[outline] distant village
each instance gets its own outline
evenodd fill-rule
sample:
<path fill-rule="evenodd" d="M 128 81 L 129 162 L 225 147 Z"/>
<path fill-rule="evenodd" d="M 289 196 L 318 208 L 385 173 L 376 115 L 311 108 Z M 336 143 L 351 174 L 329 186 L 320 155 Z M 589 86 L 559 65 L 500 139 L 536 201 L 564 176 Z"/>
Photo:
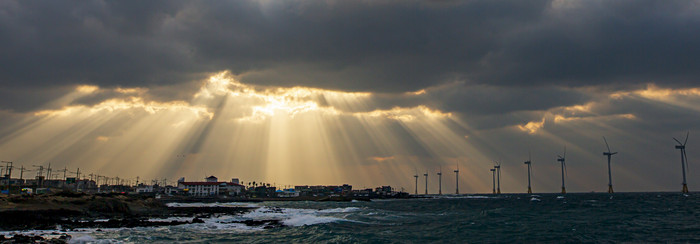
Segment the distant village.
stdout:
<path fill-rule="evenodd" d="M 277 187 L 268 183 L 248 182 L 244 184 L 237 178 L 233 178 L 229 181 L 221 180 L 213 175 L 200 180 L 187 181 L 184 177 L 179 179 L 175 184 L 170 184 L 166 181 L 152 180 L 148 182 L 139 182 L 139 178 L 129 180 L 92 174 L 82 177 L 78 171 L 70 173 L 76 173 L 75 177 L 68 177 L 66 168 L 59 171 L 63 177 L 41 167 L 36 170 L 37 175 L 33 178 L 24 179 L 25 170 L 22 166 L 19 178 L 12 178 L 12 164 L 7 164 L 1 167 L 3 175 L 0 179 L 0 188 L 3 194 L 43 194 L 58 191 L 64 191 L 68 190 L 90 194 L 110 193 L 151 195 L 157 198 L 184 200 L 220 200 L 224 199 L 237 200 L 250 199 L 269 200 L 290 200 L 294 199 L 305 200 L 360 200 L 376 198 L 404 198 L 409 196 L 407 192 L 398 191 L 390 186 L 362 189 L 354 189 L 349 184 L 327 186 L 321 185 L 312 186 L 304 185 L 289 187 Z"/>

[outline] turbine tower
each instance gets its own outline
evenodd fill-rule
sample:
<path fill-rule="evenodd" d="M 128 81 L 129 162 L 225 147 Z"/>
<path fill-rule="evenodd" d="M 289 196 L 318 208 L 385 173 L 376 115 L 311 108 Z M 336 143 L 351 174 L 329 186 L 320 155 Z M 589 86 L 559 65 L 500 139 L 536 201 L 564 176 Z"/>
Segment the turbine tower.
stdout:
<path fill-rule="evenodd" d="M 493 189 L 493 194 L 496 194 L 495 183 L 495 171 L 497 170 L 493 169 L 490 169 L 490 170 L 492 173 Z"/>
<path fill-rule="evenodd" d="M 415 180 L 415 195 L 417 195 L 417 191 L 418 177 L 417 172 L 414 176 Z"/>
<path fill-rule="evenodd" d="M 527 192 L 528 194 L 532 194 L 531 185 L 531 155 L 529 155 L 528 161 L 526 161 L 523 163 L 527 165 L 528 173 L 528 188 Z"/>
<path fill-rule="evenodd" d="M 686 171 L 687 163 L 687 157 L 685 149 L 689 134 L 689 131 L 686 136 L 685 141 L 682 143 L 674 137 L 673 139 L 680 144 L 675 146 L 676 149 L 680 149 L 681 153 L 682 175 L 683 173 L 683 186 L 682 191 L 683 193 L 687 193 L 689 192 L 687 187 L 686 174 L 685 169 Z"/>
<path fill-rule="evenodd" d="M 459 165 L 457 165 L 457 169 L 453 171 L 456 173 L 456 194 L 459 195 Z"/>
<path fill-rule="evenodd" d="M 565 172 L 568 176 L 568 174 L 566 171 L 565 159 L 566 153 L 566 147 L 564 151 L 564 156 L 558 155 L 557 154 L 558 158 L 557 161 L 560 162 L 561 162 L 562 178 L 562 194 L 564 194 L 566 193 L 565 186 Z"/>
<path fill-rule="evenodd" d="M 500 162 L 496 161 L 495 160 L 496 165 L 493 167 L 496 169 L 497 187 L 497 193 L 500 194 L 501 194 L 500 187 Z"/>
<path fill-rule="evenodd" d="M 614 193 L 612 184 L 611 175 L 611 159 L 612 155 L 614 155 L 618 153 L 619 152 L 611 152 L 609 146 L 605 137 L 603 137 L 604 140 L 606 144 L 606 146 L 608 150 L 607 152 L 603 152 L 603 155 L 607 156 L 608 164 L 608 168 L 609 182 L 608 187 L 609 185 L 608 193 Z"/>
<path fill-rule="evenodd" d="M 427 172 L 424 174 L 425 178 L 425 195 L 428 195 L 428 174 Z"/>
<path fill-rule="evenodd" d="M 442 174 L 441 172 L 441 168 L 440 166 L 440 170 L 437 174 L 439 178 L 439 193 L 437 194 L 442 195 L 441 188 L 441 178 Z"/>

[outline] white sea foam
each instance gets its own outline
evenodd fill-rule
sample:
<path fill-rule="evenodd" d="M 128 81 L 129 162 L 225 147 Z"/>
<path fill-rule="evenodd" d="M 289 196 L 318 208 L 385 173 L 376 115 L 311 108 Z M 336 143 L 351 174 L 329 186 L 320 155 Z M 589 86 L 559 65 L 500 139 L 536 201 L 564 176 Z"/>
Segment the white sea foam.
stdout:
<path fill-rule="evenodd" d="M 346 213 L 358 211 L 360 209 L 356 207 L 339 208 L 318 210 L 312 209 L 303 209 L 281 208 L 276 208 L 262 207 L 260 208 L 245 214 L 239 217 L 246 219 L 259 220 L 280 220 L 284 225 L 293 226 L 299 226 L 321 224 L 340 221 L 349 221 L 342 218 L 327 216 L 327 214 L 340 213 Z"/>
<path fill-rule="evenodd" d="M 69 242 L 70 243 L 80 244 L 85 243 L 94 243 L 98 241 L 93 237 L 89 235 L 83 235 L 81 236 L 73 236 Z"/>
<path fill-rule="evenodd" d="M 360 210 L 360 208 L 356 207 L 348 207 L 344 208 L 340 208 L 328 209 L 318 210 L 322 213 L 341 213 L 354 212 Z"/>
<path fill-rule="evenodd" d="M 541 200 L 535 197 L 533 197 L 529 200 L 532 201 L 541 201 Z"/>

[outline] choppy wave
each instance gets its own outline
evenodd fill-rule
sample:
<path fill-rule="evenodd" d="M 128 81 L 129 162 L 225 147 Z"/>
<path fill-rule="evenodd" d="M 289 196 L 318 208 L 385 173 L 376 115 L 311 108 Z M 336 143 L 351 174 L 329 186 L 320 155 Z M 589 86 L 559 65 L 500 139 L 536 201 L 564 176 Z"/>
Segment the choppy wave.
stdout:
<path fill-rule="evenodd" d="M 289 242 L 309 243 L 328 242 L 440 242 L 453 243 L 476 242 L 562 242 L 667 242 L 700 243 L 700 224 L 696 221 L 700 216 L 700 194 L 692 193 L 687 197 L 681 194 L 661 193 L 615 194 L 614 201 L 609 194 L 586 194 L 579 194 L 555 194 L 467 195 L 411 200 L 395 200 L 364 202 L 266 202 L 254 204 L 257 208 L 240 215 L 213 215 L 202 219 L 204 223 L 169 226 L 75 231 L 74 239 L 77 243 L 108 242 L 213 242 L 269 243 Z M 191 220 L 190 218 L 174 218 L 153 219 L 153 221 Z M 221 206 L 221 204 L 187 204 L 178 206 Z M 265 220 L 273 220 L 277 225 L 267 230 Z M 244 221 L 258 221 L 265 224 L 254 226 L 246 225 Z"/>

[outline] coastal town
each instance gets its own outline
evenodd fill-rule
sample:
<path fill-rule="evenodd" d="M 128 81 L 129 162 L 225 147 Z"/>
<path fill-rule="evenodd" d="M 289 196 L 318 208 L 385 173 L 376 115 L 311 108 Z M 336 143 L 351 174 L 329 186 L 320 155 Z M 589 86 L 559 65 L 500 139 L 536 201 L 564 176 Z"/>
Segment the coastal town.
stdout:
<path fill-rule="evenodd" d="M 60 170 L 58 174 L 52 172 L 51 168 L 38 167 L 36 174 L 33 178 L 25 178 L 26 169 L 20 168 L 19 178 L 12 177 L 12 166 L 10 162 L 6 162 L 1 171 L 0 186 L 2 194 L 11 195 L 21 195 L 44 194 L 65 191 L 70 191 L 89 194 L 112 193 L 153 196 L 158 199 L 176 201 L 248 201 L 255 200 L 259 201 L 300 200 L 315 200 L 319 201 L 328 200 L 338 201 L 351 200 L 368 200 L 374 198 L 407 198 L 409 194 L 389 186 L 382 186 L 374 188 L 354 189 L 350 184 L 334 185 L 302 185 L 279 187 L 273 184 L 252 181 L 244 183 L 237 178 L 222 180 L 213 175 L 202 179 L 187 180 L 183 177 L 172 183 L 165 180 L 152 180 L 144 183 L 137 177 L 133 179 L 124 179 L 117 177 L 110 177 L 94 174 L 80 175 L 79 168 L 72 177 L 68 175 L 69 171 L 65 168 Z"/>

